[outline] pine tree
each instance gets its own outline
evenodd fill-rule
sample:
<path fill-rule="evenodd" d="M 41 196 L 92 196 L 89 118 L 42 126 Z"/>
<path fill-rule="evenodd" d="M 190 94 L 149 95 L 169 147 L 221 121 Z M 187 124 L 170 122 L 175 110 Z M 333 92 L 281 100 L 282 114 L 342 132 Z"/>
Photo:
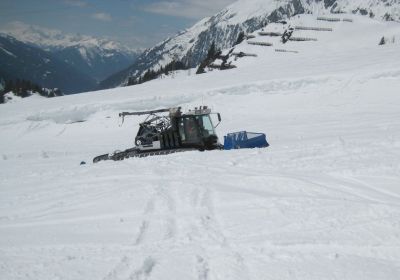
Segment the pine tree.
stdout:
<path fill-rule="evenodd" d="M 5 87 L 5 83 L 3 79 L 1 77 L 0 79 L 0 104 L 4 103 L 4 99 Z"/>
<path fill-rule="evenodd" d="M 11 80 L 7 80 L 5 84 L 5 93 L 7 93 L 14 90 L 14 82 Z"/>
<path fill-rule="evenodd" d="M 196 74 L 200 74 L 205 73 L 205 67 L 206 67 L 212 63 L 217 57 L 217 56 L 221 54 L 221 51 L 216 49 L 215 44 L 215 42 L 213 42 L 208 50 L 206 58 L 202 61 L 198 68 L 196 72 Z"/>
<path fill-rule="evenodd" d="M 217 51 L 216 52 L 215 42 L 213 41 L 208 51 L 207 55 L 207 59 L 212 59 L 215 55 Z"/>
<path fill-rule="evenodd" d="M 238 36 L 238 38 L 235 44 L 233 45 L 237 45 L 244 41 L 245 37 L 245 35 L 244 31 L 241 31 Z"/>
<path fill-rule="evenodd" d="M 188 69 L 188 68 L 184 62 L 178 60 L 174 60 L 164 66 L 161 66 L 157 71 L 149 69 L 142 75 L 136 78 L 130 77 L 126 85 L 128 86 L 140 84 L 144 83 L 151 80 L 159 78 L 162 74 L 167 75 L 172 71 L 180 70 L 184 70 Z"/>
<path fill-rule="evenodd" d="M 15 81 L 11 80 L 7 80 L 5 84 L 4 93 L 11 92 L 12 92 L 17 96 L 24 98 L 29 96 L 33 93 L 37 93 L 45 97 L 51 97 L 55 95 L 50 93 L 55 90 L 51 90 L 45 89 L 40 85 L 35 83 L 29 80 L 21 79 L 16 79 Z M 58 89 L 57 88 L 55 96 L 59 96 L 63 95 L 62 91 Z"/>

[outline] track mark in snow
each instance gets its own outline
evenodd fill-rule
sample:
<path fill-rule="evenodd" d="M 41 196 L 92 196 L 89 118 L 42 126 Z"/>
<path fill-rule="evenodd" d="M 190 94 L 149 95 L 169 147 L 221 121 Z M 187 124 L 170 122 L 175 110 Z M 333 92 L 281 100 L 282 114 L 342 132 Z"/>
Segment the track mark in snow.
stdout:
<path fill-rule="evenodd" d="M 27 129 L 27 133 L 33 132 L 39 129 L 46 127 L 49 124 L 43 123 L 45 124 L 41 123 L 35 123 L 31 122 L 28 127 Z"/>
<path fill-rule="evenodd" d="M 164 239 L 171 239 L 175 237 L 176 233 L 176 223 L 175 218 L 169 218 L 166 220 L 167 226 L 166 231 L 164 235 Z"/>
<path fill-rule="evenodd" d="M 61 136 L 66 130 L 67 129 L 67 125 L 63 125 L 65 126 L 61 129 L 63 130 L 59 130 L 61 131 L 57 133 L 57 136 Z"/>
<path fill-rule="evenodd" d="M 148 279 L 152 272 L 156 263 L 156 261 L 151 257 L 149 257 L 145 259 L 142 266 L 131 274 L 128 279 L 131 280 L 141 280 Z"/>
<path fill-rule="evenodd" d="M 188 191 L 186 198 L 188 203 L 188 210 L 193 216 L 188 222 L 186 235 L 189 242 L 199 248 L 197 252 L 202 252 L 195 256 L 195 269 L 198 280 L 206 280 L 212 278 L 211 269 L 214 265 L 217 267 L 225 267 L 224 271 L 219 273 L 220 279 L 241 279 L 239 280 L 249 279 L 249 270 L 245 263 L 243 258 L 226 237 L 216 215 L 215 208 L 215 200 L 214 191 L 205 187 L 196 187 Z"/>
<path fill-rule="evenodd" d="M 349 178 L 345 180 L 347 181 L 347 182 L 355 186 L 358 186 L 366 191 L 370 191 L 375 192 L 378 196 L 382 196 L 386 198 L 387 199 L 396 199 L 396 201 L 399 201 L 400 200 L 400 196 L 399 195 L 395 193 L 381 188 L 377 188 L 377 187 L 369 183 L 367 183 L 355 178 Z"/>
<path fill-rule="evenodd" d="M 148 228 L 149 224 L 149 222 L 145 220 L 143 221 L 142 222 L 142 223 L 140 227 L 139 232 L 137 236 L 135 241 L 135 245 L 139 245 L 142 242 Z"/>
<path fill-rule="evenodd" d="M 139 280 L 143 280 L 148 279 L 156 263 L 155 259 L 151 257 L 147 257 L 143 262 L 143 263 L 140 267 L 135 269 L 132 267 L 135 262 L 131 258 L 124 256 L 116 267 L 103 278 L 103 280 L 115 280 L 120 279 Z"/>
<path fill-rule="evenodd" d="M 217 221 L 215 217 L 214 210 L 213 199 L 211 191 L 207 188 L 202 194 L 200 201 L 200 207 L 205 210 L 200 218 L 202 229 L 206 232 L 208 236 L 215 240 L 222 246 L 226 246 L 226 238 L 222 232 L 221 227 Z"/>
<path fill-rule="evenodd" d="M 143 265 L 139 268 L 134 269 L 134 265 L 137 261 L 134 262 L 135 256 L 135 248 L 142 248 L 138 246 L 152 246 L 156 243 L 168 239 L 174 239 L 176 231 L 175 213 L 175 201 L 170 194 L 171 189 L 170 186 L 159 186 L 154 189 L 154 193 L 150 197 L 143 210 L 143 214 L 144 218 L 141 222 L 134 240 L 132 249 L 123 256 L 119 262 L 107 275 L 103 280 L 111 280 L 124 279 L 137 280 L 148 279 L 156 263 L 155 259 L 148 257 L 143 261 Z"/>
<path fill-rule="evenodd" d="M 157 187 L 145 206 L 143 213 L 144 218 L 140 226 L 139 231 L 135 239 L 134 245 L 140 245 L 144 243 L 152 244 L 154 242 L 167 239 L 172 239 L 176 233 L 176 227 L 175 214 L 176 210 L 175 201 L 169 193 L 171 191 L 163 187 Z"/>
<path fill-rule="evenodd" d="M 103 279 L 104 280 L 109 280 L 122 279 L 120 278 L 124 276 L 120 274 L 125 274 L 125 277 L 129 272 L 129 270 L 132 263 L 132 260 L 126 256 L 124 256 L 120 261 L 115 267 L 115 268 L 110 271 Z"/>
<path fill-rule="evenodd" d="M 296 176 L 297 177 L 292 177 L 326 189 L 331 191 L 345 194 L 345 196 L 350 197 L 356 197 L 362 201 L 366 201 L 371 203 L 390 204 L 400 206 L 398 203 L 398 196 L 392 193 L 389 193 L 383 190 L 381 190 L 368 184 L 356 179 L 339 177 L 329 176 L 325 176 L 323 179 L 315 177 L 313 179 Z"/>
<path fill-rule="evenodd" d="M 196 256 L 196 264 L 198 279 L 201 280 L 207 280 L 209 277 L 209 267 L 208 263 L 204 258 L 200 256 Z"/>
<path fill-rule="evenodd" d="M 220 227 L 216 220 L 214 216 L 213 204 L 213 200 L 211 192 L 209 189 L 201 188 L 196 188 L 191 191 L 189 198 L 191 211 L 195 214 L 194 219 L 192 223 L 191 230 L 187 234 L 187 235 L 191 241 L 194 237 L 198 237 L 202 239 L 212 239 L 222 246 L 225 242 L 225 238 L 221 231 Z"/>

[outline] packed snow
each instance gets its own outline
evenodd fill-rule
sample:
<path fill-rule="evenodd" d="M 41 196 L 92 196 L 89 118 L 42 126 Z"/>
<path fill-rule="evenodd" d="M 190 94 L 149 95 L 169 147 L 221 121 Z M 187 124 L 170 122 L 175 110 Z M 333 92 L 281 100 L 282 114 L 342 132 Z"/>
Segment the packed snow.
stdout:
<path fill-rule="evenodd" d="M 318 37 L 318 42 L 289 42 L 287 46 L 300 53 L 276 53 L 273 48 L 243 44 L 236 47 L 259 56 L 237 59 L 237 69 L 195 75 L 193 70 L 180 72 L 173 76 L 135 86 L 49 99 L 24 99 L 0 106 L 0 279 L 7 279 L 289 279 L 398 279 L 400 274 L 400 77 L 399 43 L 377 46 L 381 37 L 399 35 L 400 25 L 353 16 L 353 23 L 330 23 L 317 21 L 308 15 L 293 19 L 293 24 L 302 22 L 316 26 L 330 26 L 335 30 L 326 34 L 306 33 Z M 118 162 L 108 161 L 92 164 L 93 157 L 104 153 L 131 147 L 141 118 L 126 118 L 123 126 L 117 116 L 120 111 L 133 111 L 178 106 L 188 109 L 203 104 L 222 114 L 222 122 L 217 129 L 220 139 L 228 132 L 243 130 L 267 133 L 269 148 L 226 151 L 191 152 L 139 159 L 133 158 Z"/>

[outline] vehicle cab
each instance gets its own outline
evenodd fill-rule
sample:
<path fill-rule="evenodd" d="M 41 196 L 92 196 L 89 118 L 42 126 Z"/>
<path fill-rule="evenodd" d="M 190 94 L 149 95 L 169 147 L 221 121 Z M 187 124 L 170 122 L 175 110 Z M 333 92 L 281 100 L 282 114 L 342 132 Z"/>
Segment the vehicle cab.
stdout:
<path fill-rule="evenodd" d="M 200 148 L 198 149 L 210 150 L 218 148 L 221 146 L 218 139 L 215 129 L 221 120 L 219 113 L 217 114 L 218 118 L 218 123 L 215 127 L 210 116 L 212 114 L 210 109 L 205 106 L 203 107 L 193 109 L 195 110 L 190 110 L 186 113 L 182 115 L 177 118 L 177 126 L 182 146 Z"/>

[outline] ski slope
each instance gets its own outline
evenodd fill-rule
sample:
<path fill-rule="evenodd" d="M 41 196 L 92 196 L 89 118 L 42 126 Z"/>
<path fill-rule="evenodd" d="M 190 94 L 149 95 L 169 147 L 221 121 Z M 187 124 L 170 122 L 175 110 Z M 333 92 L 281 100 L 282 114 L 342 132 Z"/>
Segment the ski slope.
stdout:
<path fill-rule="evenodd" d="M 194 76 L 194 70 L 180 72 L 174 76 L 131 87 L 46 99 L 24 99 L 0 106 L 0 279 L 200 279 L 398 279 L 400 274 L 400 41 L 378 47 L 380 37 L 400 35 L 400 25 L 352 16 L 353 23 L 329 23 L 335 30 L 327 34 L 307 33 L 318 38 L 316 42 L 292 42 L 288 45 L 300 53 L 277 53 L 272 49 L 243 43 L 236 48 L 256 53 L 258 57 L 245 57 L 233 62 L 238 68 L 227 71 L 216 71 Z M 189 108 L 203 104 L 222 114 L 222 123 L 217 129 L 220 138 L 228 132 L 243 130 L 265 132 L 271 146 L 265 149 L 179 153 L 166 156 L 91 164 L 92 157 L 114 150 L 131 147 L 140 118 L 127 118 L 121 127 L 118 112 L 178 106 Z M 293 19 L 293 24 L 326 25 L 308 15 Z"/>

